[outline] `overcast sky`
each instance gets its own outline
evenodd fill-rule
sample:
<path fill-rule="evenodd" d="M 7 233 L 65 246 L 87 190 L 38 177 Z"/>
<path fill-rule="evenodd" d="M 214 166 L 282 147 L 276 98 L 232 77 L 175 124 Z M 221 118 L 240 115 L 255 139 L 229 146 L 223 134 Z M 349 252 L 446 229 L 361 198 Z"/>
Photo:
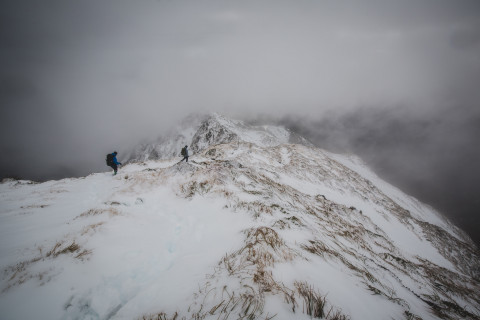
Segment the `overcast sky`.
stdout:
<path fill-rule="evenodd" d="M 0 176 L 14 176 L 33 179 L 56 178 L 104 170 L 105 153 L 114 149 L 121 153 L 142 139 L 155 136 L 190 113 L 214 111 L 241 118 L 269 117 L 301 132 L 321 147 L 360 154 L 383 177 L 443 211 L 473 234 L 480 229 L 478 195 L 480 154 L 479 150 L 480 103 L 480 2 L 459 0 L 337 1 L 312 0 L 166 1 L 123 1 L 119 0 L 45 1 L 2 0 L 0 15 Z"/>

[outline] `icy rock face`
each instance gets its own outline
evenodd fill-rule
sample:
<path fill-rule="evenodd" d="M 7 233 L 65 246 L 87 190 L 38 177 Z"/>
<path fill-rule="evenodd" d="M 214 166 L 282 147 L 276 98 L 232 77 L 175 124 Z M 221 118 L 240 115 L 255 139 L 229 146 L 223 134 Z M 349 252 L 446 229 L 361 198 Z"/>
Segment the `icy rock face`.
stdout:
<path fill-rule="evenodd" d="M 373 320 L 396 319 L 480 319 L 480 251 L 466 235 L 435 211 L 380 179 L 355 156 L 339 155 L 306 145 L 292 143 L 292 134 L 280 127 L 252 126 L 214 114 L 200 123 L 192 136 L 192 149 L 196 150 L 187 164 L 176 159 L 132 163 L 122 168 L 115 177 L 104 173 L 94 174 L 83 179 L 68 179 L 37 184 L 9 181 L 0 184 L 0 265 L 4 274 L 0 283 L 0 310 L 6 319 L 302 319 L 312 318 Z"/>
<path fill-rule="evenodd" d="M 206 148 L 211 145 L 227 143 L 238 140 L 239 138 L 237 134 L 232 130 L 236 124 L 229 121 L 218 115 L 214 114 L 202 123 L 200 127 L 193 137 L 190 145 L 191 152 L 196 153 Z"/>
<path fill-rule="evenodd" d="M 261 126 L 257 126 L 249 125 L 241 121 L 229 119 L 221 115 L 214 113 L 204 121 L 192 140 L 192 150 L 198 152 L 212 145 L 233 142 L 245 142 L 254 144 L 263 147 L 273 147 L 282 144 L 290 143 L 301 144 L 309 146 L 314 146 L 301 136 L 297 135 L 282 127 L 265 125 Z"/>

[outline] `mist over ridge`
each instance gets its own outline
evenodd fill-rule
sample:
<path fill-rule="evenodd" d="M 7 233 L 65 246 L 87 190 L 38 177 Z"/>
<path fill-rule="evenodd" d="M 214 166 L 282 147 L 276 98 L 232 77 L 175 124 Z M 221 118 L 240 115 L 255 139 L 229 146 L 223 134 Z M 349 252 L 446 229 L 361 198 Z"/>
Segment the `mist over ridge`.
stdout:
<path fill-rule="evenodd" d="M 86 175 L 104 170 L 105 153 L 117 150 L 121 157 L 137 143 L 154 139 L 192 113 L 218 112 L 236 119 L 257 120 L 263 118 L 295 130 L 321 148 L 360 155 L 381 176 L 448 215 L 475 236 L 480 228 L 478 223 L 479 201 L 475 195 L 480 175 L 476 165 L 480 162 L 478 150 L 480 99 L 480 4 L 475 0 L 445 1 L 441 0 L 403 1 L 264 1 L 144 1 L 137 3 L 110 0 L 82 2 L 5 0 L 0 15 L 0 177 L 44 180 Z"/>
<path fill-rule="evenodd" d="M 2 182 L 0 262 L 4 269 L 0 307 L 9 318 L 30 318 L 35 315 L 47 319 L 98 317 L 113 319 L 156 318 L 202 319 L 210 317 L 265 319 L 275 315 L 282 319 L 304 319 L 305 315 L 324 314 L 325 319 L 383 319 L 387 318 L 426 319 L 477 318 L 480 310 L 479 249 L 464 232 L 435 210 L 381 179 L 357 155 L 333 153 L 316 147 L 287 128 L 269 125 L 254 125 L 215 113 L 205 118 L 189 118 L 179 129 L 140 148 L 133 159 L 112 174 L 111 170 L 94 173 L 79 179 L 72 178 L 42 183 L 8 180 Z M 176 155 L 185 144 L 189 144 L 192 152 L 185 162 Z M 319 301 L 317 312 L 305 307 L 311 300 Z M 38 309 L 38 301 L 49 308 Z"/>

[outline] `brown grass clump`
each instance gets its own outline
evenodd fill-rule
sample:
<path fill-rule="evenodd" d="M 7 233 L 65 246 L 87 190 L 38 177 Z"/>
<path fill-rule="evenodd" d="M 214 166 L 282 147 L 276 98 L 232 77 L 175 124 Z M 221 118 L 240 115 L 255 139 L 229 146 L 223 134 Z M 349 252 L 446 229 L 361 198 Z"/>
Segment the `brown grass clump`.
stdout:
<path fill-rule="evenodd" d="M 236 290 L 229 292 L 226 285 L 221 288 L 211 287 L 207 282 L 203 292 L 201 290 L 202 301 L 199 305 L 199 310 L 193 312 L 192 307 L 198 309 L 198 305 L 197 307 L 190 306 L 189 311 L 192 313 L 189 319 L 202 320 L 206 318 L 211 319 L 213 315 L 217 319 L 225 320 L 230 319 L 258 319 L 262 316 L 265 302 L 262 294 L 257 291 L 254 287 L 245 284 Z M 205 304 L 206 300 L 211 300 L 208 308 Z M 275 316 L 269 316 L 268 313 L 265 319 L 271 319 Z"/>
<path fill-rule="evenodd" d="M 80 252 L 80 246 L 73 241 L 73 242 L 65 246 L 63 242 L 57 242 L 50 250 L 43 254 L 42 249 L 38 247 L 40 255 L 34 258 L 20 262 L 15 265 L 7 267 L 3 271 L 4 276 L 7 280 L 7 286 L 1 290 L 4 292 L 15 286 L 20 285 L 30 279 L 38 279 L 43 285 L 45 276 L 49 272 L 41 272 L 33 275 L 28 269 L 29 266 L 47 258 L 54 258 L 64 254 L 72 254 L 77 253 L 74 258 L 82 260 L 93 252 L 90 250 L 84 250 Z"/>
<path fill-rule="evenodd" d="M 284 243 L 283 240 L 279 237 L 277 232 L 271 228 L 265 227 L 260 227 L 258 228 L 249 230 L 247 234 L 246 247 L 251 248 L 257 245 L 257 244 L 264 243 L 271 247 L 272 249 L 276 250 L 285 244 Z"/>
<path fill-rule="evenodd" d="M 295 282 L 294 284 L 300 297 L 303 299 L 303 312 L 312 317 L 313 318 L 318 318 L 330 320 L 348 320 L 351 318 L 349 316 L 345 315 L 339 310 L 333 307 L 327 308 L 327 304 L 326 295 L 322 296 L 318 291 L 314 290 L 313 286 L 308 285 L 306 282 Z"/>
<path fill-rule="evenodd" d="M 195 307 L 198 311 L 193 312 L 192 319 L 204 319 L 213 315 L 218 319 L 273 319 L 276 315 L 264 315 L 265 294 L 280 294 L 288 305 L 292 302 L 292 309 L 294 313 L 296 305 L 294 293 L 282 283 L 275 280 L 271 269 L 275 262 L 291 260 L 293 254 L 274 229 L 266 227 L 259 227 L 246 230 L 245 245 L 240 249 L 230 254 L 224 256 L 220 262 L 215 274 L 222 273 L 226 276 L 237 279 L 241 286 L 229 292 L 226 284 L 223 288 L 218 285 L 213 286 L 211 282 L 207 282 L 205 288 L 201 288 L 197 297 L 202 297 L 202 301 L 195 305 L 200 307 Z M 209 307 L 205 307 L 207 300 Z M 210 278 L 215 279 L 214 275 Z"/>
<path fill-rule="evenodd" d="M 74 257 L 77 259 L 84 260 L 84 258 L 85 258 L 92 253 L 92 250 L 89 250 L 85 249 L 77 255 Z"/>
<path fill-rule="evenodd" d="M 277 233 L 273 229 L 264 227 L 250 229 L 246 232 L 247 236 L 244 247 L 230 255 L 225 256 L 222 260 L 223 264 L 230 275 L 242 272 L 250 267 L 254 267 L 253 279 L 255 283 L 264 284 L 266 285 L 269 281 L 266 280 L 271 272 L 266 272 L 265 267 L 273 266 L 276 259 L 274 255 L 275 252 L 280 252 L 280 247 L 283 246 L 283 241 L 279 238 Z M 271 248 L 274 252 L 269 252 Z M 266 292 L 271 290 L 266 288 Z"/>
<path fill-rule="evenodd" d="M 317 255 L 321 257 L 325 257 L 325 255 L 332 254 L 333 254 L 332 250 L 327 247 L 324 243 L 318 240 L 309 240 L 310 244 L 311 245 L 307 245 L 305 244 L 301 245 L 301 248 L 313 254 Z"/>
<path fill-rule="evenodd" d="M 193 181 L 188 183 L 181 186 L 181 192 L 186 196 L 184 197 L 190 198 L 197 194 L 203 195 L 208 193 L 212 188 L 212 182 L 206 181 L 206 180 L 201 182 Z"/>
<path fill-rule="evenodd" d="M 305 226 L 296 216 L 292 216 L 284 219 L 278 220 L 273 224 L 273 227 L 276 227 L 283 230 L 284 229 L 291 229 L 292 225 L 294 225 L 299 227 L 303 227 Z"/>
<path fill-rule="evenodd" d="M 100 222 L 98 223 L 92 224 L 85 227 L 83 229 L 81 233 L 81 235 L 84 235 L 90 232 L 95 232 L 97 228 L 98 228 L 104 224 L 106 223 L 104 222 Z"/>
<path fill-rule="evenodd" d="M 234 209 L 243 209 L 253 213 L 253 217 L 258 218 L 264 213 L 271 215 L 273 214 L 273 208 L 259 201 L 248 202 L 240 201 L 234 205 Z"/>
<path fill-rule="evenodd" d="M 262 298 L 252 289 L 251 292 L 245 292 L 238 294 L 232 293 L 228 298 L 223 300 L 218 304 L 212 308 L 208 313 L 211 315 L 217 314 L 217 310 L 219 315 L 218 319 L 228 319 L 234 310 L 238 309 L 237 313 L 236 313 L 239 319 L 254 319 L 258 317 L 256 315 L 263 312 L 264 302 Z"/>
<path fill-rule="evenodd" d="M 421 320 L 423 319 L 419 317 L 412 313 L 408 311 L 405 311 L 404 314 L 406 319 L 409 320 Z"/>
<path fill-rule="evenodd" d="M 91 209 L 79 215 L 77 218 L 79 217 L 83 217 L 99 215 L 103 213 L 104 211 L 104 209 Z"/>
<path fill-rule="evenodd" d="M 339 310 L 335 310 L 330 316 L 330 312 L 333 310 L 331 308 L 328 314 L 327 312 L 327 318 L 325 319 L 332 320 L 350 320 L 350 317 L 346 315 L 342 314 L 343 313 Z"/>
<path fill-rule="evenodd" d="M 79 218 L 85 218 L 85 217 L 101 215 L 107 213 L 111 216 L 116 216 L 120 214 L 120 212 L 115 208 L 101 208 L 103 209 L 93 208 L 95 209 L 91 209 L 81 214 L 74 219 L 75 220 Z"/>
<path fill-rule="evenodd" d="M 48 252 L 47 251 L 46 257 L 50 257 L 51 256 L 56 257 L 61 254 L 72 253 L 78 251 L 80 247 L 78 247 L 80 246 L 74 242 L 76 241 L 73 241 L 70 245 L 63 248 L 64 249 L 59 249 L 62 245 L 62 243 L 61 242 L 57 242 L 53 248 Z"/>
<path fill-rule="evenodd" d="M 138 319 L 141 320 L 186 320 L 186 317 L 178 318 L 178 314 L 176 311 L 175 313 L 172 317 L 168 317 L 166 313 L 162 312 L 161 313 L 149 315 L 145 315 Z"/>
<path fill-rule="evenodd" d="M 424 295 L 422 300 L 429 305 L 432 313 L 440 318 L 445 319 L 463 319 L 480 320 L 480 314 L 474 314 L 468 311 L 464 308 L 460 306 L 453 300 L 448 301 L 441 298 L 435 294 L 433 295 Z"/>
<path fill-rule="evenodd" d="M 29 274 L 26 270 L 29 265 L 37 262 L 41 260 L 41 257 L 36 257 L 36 258 L 18 263 L 14 266 L 10 266 L 3 270 L 4 276 L 8 277 L 8 285 L 4 288 L 3 288 L 1 292 L 5 292 L 15 285 L 21 285 L 26 281 L 34 277 L 34 275 Z M 40 273 L 38 276 L 41 277 Z"/>
<path fill-rule="evenodd" d="M 326 297 L 315 291 L 313 287 L 303 282 L 299 283 L 300 282 L 295 282 L 295 286 L 299 294 L 303 299 L 303 312 L 312 317 L 317 318 L 323 318 L 325 315 Z"/>

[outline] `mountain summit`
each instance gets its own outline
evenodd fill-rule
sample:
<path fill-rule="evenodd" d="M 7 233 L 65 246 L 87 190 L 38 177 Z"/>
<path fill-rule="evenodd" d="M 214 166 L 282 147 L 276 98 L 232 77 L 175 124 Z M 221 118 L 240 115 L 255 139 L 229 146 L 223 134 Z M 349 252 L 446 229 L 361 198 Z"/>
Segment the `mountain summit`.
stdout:
<path fill-rule="evenodd" d="M 134 152 L 129 163 L 113 178 L 110 172 L 96 173 L 81 179 L 67 179 L 42 183 L 8 180 L 0 184 L 0 266 L 3 272 L 0 299 L 1 319 L 312 319 L 480 319 L 480 253 L 468 236 L 435 211 L 380 179 L 355 156 L 334 154 L 314 147 L 305 140 L 280 127 L 252 126 L 214 114 L 208 117 L 192 121 L 193 126 L 184 126 L 182 130 Z M 180 149 L 187 143 L 193 152 L 189 162 L 178 162 Z"/>
<path fill-rule="evenodd" d="M 203 115 L 191 116 L 187 118 L 175 129 L 168 134 L 159 138 L 152 143 L 140 144 L 126 159 L 131 162 L 166 159 L 179 156 L 180 150 L 184 145 L 188 145 L 193 154 L 199 152 L 212 145 L 234 142 L 249 142 L 264 147 L 270 147 L 288 143 L 294 143 L 301 144 L 313 147 L 312 144 L 302 137 L 282 127 L 265 125 L 261 126 L 255 126 L 249 125 L 242 121 L 230 119 L 217 113 L 213 113 L 209 115 Z"/>

